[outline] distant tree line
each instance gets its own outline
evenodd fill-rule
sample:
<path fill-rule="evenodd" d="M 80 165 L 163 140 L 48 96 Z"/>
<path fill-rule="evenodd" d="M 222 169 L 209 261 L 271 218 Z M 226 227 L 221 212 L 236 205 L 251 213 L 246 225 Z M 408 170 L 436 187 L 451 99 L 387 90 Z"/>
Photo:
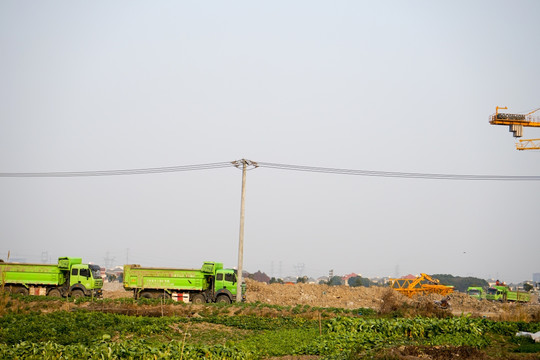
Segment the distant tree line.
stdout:
<path fill-rule="evenodd" d="M 432 277 L 439 280 L 441 284 L 453 286 L 456 291 L 465 292 L 469 286 L 475 286 L 487 288 L 489 285 L 486 280 L 474 277 L 461 277 L 448 274 L 433 274 Z M 261 282 L 270 283 L 268 284 L 277 283 L 283 284 L 284 280 L 280 278 L 270 277 L 265 273 L 260 271 L 260 270 L 252 274 L 246 274 L 246 277 Z M 378 284 L 360 276 L 352 276 L 347 281 L 347 285 L 351 287 L 358 287 L 362 286 L 364 287 L 379 286 Z M 339 276 L 334 276 L 326 281 L 322 280 L 318 283 L 333 286 L 344 285 L 343 279 Z M 296 278 L 296 283 L 308 283 L 308 277 L 306 276 Z"/>
<path fill-rule="evenodd" d="M 360 277 L 362 276 L 356 276 L 348 279 L 348 285 L 351 287 L 357 287 L 361 286 L 366 287 L 376 286 L 377 285 L 370 280 L 371 279 Z"/>
<path fill-rule="evenodd" d="M 454 290 L 462 292 L 466 292 L 468 287 L 474 286 L 477 287 L 487 288 L 489 285 L 486 280 L 474 277 L 463 277 L 455 276 L 448 274 L 435 274 L 430 277 L 439 280 L 440 284 L 454 286 Z"/>
<path fill-rule="evenodd" d="M 377 286 L 377 284 L 371 281 L 367 278 L 364 278 L 360 276 L 355 276 L 348 279 L 347 280 L 347 285 L 351 287 L 358 287 L 362 286 L 364 287 Z M 344 285 L 344 283 L 343 279 L 339 276 L 333 276 L 327 281 L 322 280 L 318 283 L 321 284 L 333 286 Z"/>

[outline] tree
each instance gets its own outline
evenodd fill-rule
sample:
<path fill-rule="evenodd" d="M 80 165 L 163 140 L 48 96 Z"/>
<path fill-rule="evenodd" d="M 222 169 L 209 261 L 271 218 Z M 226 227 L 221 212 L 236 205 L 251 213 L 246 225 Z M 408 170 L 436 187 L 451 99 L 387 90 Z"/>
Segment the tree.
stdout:
<path fill-rule="evenodd" d="M 328 281 L 328 285 L 332 286 L 339 285 L 343 285 L 343 281 L 341 277 L 339 276 L 334 276 Z"/>
<path fill-rule="evenodd" d="M 269 282 L 270 284 L 277 283 L 282 284 L 284 283 L 283 280 L 284 279 L 278 278 L 277 279 L 274 277 L 272 277 Z"/>
<path fill-rule="evenodd" d="M 463 277 L 455 276 L 447 274 L 435 274 L 430 277 L 439 280 L 440 284 L 454 286 L 454 289 L 461 292 L 466 292 L 468 287 L 474 286 L 486 288 L 490 285 L 484 280 L 479 278 L 473 277 Z"/>
<path fill-rule="evenodd" d="M 348 279 L 348 282 L 347 282 L 350 287 L 358 287 L 360 286 L 369 287 L 373 284 L 372 283 L 369 279 L 365 278 L 363 278 L 360 276 L 356 276 Z"/>
<path fill-rule="evenodd" d="M 530 284 L 526 283 L 523 284 L 523 289 L 527 292 L 531 291 L 534 287 Z"/>
<path fill-rule="evenodd" d="M 302 276 L 304 277 L 298 277 L 297 279 L 297 283 L 307 283 L 308 281 L 308 277 L 306 276 Z"/>

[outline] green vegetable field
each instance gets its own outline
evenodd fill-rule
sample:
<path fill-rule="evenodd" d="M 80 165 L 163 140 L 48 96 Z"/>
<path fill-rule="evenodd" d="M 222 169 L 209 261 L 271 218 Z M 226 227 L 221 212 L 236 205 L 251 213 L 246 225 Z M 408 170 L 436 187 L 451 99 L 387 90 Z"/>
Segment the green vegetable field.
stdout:
<path fill-rule="evenodd" d="M 540 322 L 526 322 L 494 321 L 466 316 L 398 317 L 393 314 L 377 314 L 368 308 L 346 311 L 342 309 L 312 308 L 307 306 L 289 307 L 270 306 L 256 303 L 237 305 L 190 305 L 168 302 L 164 304 L 153 300 L 136 301 L 116 300 L 81 301 L 75 304 L 64 300 L 51 301 L 45 298 L 15 296 L 4 302 L 0 319 L 0 359 L 293 359 L 409 359 L 413 358 L 424 359 L 466 358 L 479 359 L 539 359 L 540 346 L 524 338 L 514 337 L 517 331 L 540 332 Z"/>

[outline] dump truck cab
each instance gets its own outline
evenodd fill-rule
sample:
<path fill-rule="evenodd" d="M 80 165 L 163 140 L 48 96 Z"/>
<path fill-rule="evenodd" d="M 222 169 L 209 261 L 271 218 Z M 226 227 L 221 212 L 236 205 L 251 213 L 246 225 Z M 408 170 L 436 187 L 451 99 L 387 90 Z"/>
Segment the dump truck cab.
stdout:
<path fill-rule="evenodd" d="M 485 295 L 484 291 L 482 287 L 468 287 L 467 292 L 468 295 L 474 298 L 481 300 L 481 299 L 485 299 Z"/>
<path fill-rule="evenodd" d="M 237 271 L 232 269 L 221 269 L 216 271 L 215 275 L 214 286 L 214 298 L 216 302 L 224 302 L 229 303 L 236 300 L 237 294 Z M 242 284 L 242 301 L 245 301 L 245 284 Z"/>
<path fill-rule="evenodd" d="M 102 291 L 103 281 L 100 272 L 100 268 L 98 265 L 88 264 L 82 264 L 82 259 L 78 258 L 59 258 L 59 267 L 69 269 L 69 292 L 72 297 L 78 297 L 89 296 L 102 297 Z"/>
<path fill-rule="evenodd" d="M 501 301 L 506 300 L 506 295 L 507 291 L 506 287 L 500 286 L 495 286 L 487 289 L 486 298 L 487 300 L 496 301 Z"/>

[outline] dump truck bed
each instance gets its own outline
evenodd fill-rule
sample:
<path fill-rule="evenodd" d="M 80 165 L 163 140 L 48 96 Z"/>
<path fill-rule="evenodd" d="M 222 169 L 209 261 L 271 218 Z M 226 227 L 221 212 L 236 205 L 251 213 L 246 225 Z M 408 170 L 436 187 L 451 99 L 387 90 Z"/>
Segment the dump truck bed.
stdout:
<path fill-rule="evenodd" d="M 7 263 L 0 263 L 0 275 L 3 282 L 7 284 L 24 284 L 47 285 L 59 285 L 64 283 L 66 279 L 63 271 L 55 264 L 29 264 Z"/>
<path fill-rule="evenodd" d="M 199 269 L 185 269 L 142 267 L 130 265 L 124 265 L 124 287 L 127 289 L 157 289 L 180 290 L 186 290 L 191 291 L 208 289 L 209 285 L 209 278 L 212 273 L 203 272 Z"/>

